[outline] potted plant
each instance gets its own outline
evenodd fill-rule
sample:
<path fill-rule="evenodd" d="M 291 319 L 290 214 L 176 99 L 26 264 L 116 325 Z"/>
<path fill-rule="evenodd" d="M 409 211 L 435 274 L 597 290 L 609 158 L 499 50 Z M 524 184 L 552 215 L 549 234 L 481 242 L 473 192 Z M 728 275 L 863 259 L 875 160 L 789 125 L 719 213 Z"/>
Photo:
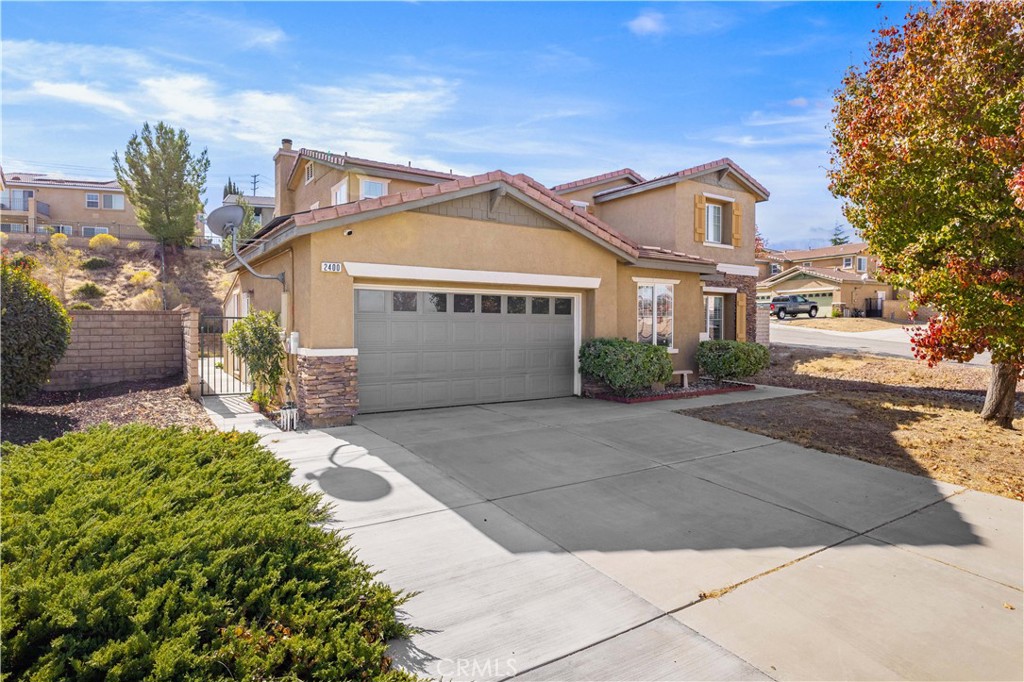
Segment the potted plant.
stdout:
<path fill-rule="evenodd" d="M 269 311 L 255 311 L 233 325 L 224 335 L 224 340 L 229 349 L 245 362 L 254 387 L 250 399 L 255 409 L 265 413 L 269 410 L 276 399 L 278 389 L 284 368 L 285 350 L 281 341 L 282 330 L 278 323 L 277 313 Z"/>

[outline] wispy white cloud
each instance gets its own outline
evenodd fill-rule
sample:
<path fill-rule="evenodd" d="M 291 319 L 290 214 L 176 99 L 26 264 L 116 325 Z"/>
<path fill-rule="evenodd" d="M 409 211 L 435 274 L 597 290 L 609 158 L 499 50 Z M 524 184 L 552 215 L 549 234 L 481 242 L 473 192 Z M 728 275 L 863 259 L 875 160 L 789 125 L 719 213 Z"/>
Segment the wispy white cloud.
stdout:
<path fill-rule="evenodd" d="M 668 32 L 669 28 L 665 15 L 660 12 L 652 10 L 646 10 L 626 24 L 628 28 L 633 34 L 641 37 L 662 35 Z"/>
<path fill-rule="evenodd" d="M 345 149 L 355 154 L 385 158 L 406 157 L 410 141 L 423 134 L 428 126 L 456 103 L 457 81 L 431 76 L 402 77 L 375 73 L 349 82 L 342 79 L 332 84 L 299 83 L 280 91 L 241 88 L 192 69 L 173 70 L 138 51 L 87 45 L 73 45 L 27 41 L 5 41 L 3 71 L 5 82 L 5 102 L 60 100 L 138 125 L 144 120 L 162 120 L 188 130 L 192 138 L 248 150 L 255 144 L 266 153 L 276 148 L 281 136 L 291 137 L 310 147 Z M 121 59 L 118 69 L 111 72 L 112 62 Z"/>
<path fill-rule="evenodd" d="M 798 108 L 805 108 L 810 104 L 809 100 L 805 97 L 797 97 L 787 101 L 787 105 Z"/>

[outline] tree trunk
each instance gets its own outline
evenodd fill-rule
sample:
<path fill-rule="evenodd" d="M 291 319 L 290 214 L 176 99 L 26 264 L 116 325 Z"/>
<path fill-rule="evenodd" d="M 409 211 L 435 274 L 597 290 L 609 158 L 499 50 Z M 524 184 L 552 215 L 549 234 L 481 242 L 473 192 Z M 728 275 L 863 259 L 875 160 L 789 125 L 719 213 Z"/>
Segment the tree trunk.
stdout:
<path fill-rule="evenodd" d="M 166 271 L 165 250 L 166 246 L 164 241 L 160 241 L 160 246 L 161 268 L 160 277 L 161 285 L 160 289 L 161 293 L 162 310 L 167 310 L 166 291 Z"/>
<path fill-rule="evenodd" d="M 1013 365 L 1008 363 L 993 363 L 990 382 L 981 415 L 984 420 L 993 422 L 997 425 L 1004 428 L 1011 428 L 1014 417 L 1016 397 L 1017 371 Z"/>

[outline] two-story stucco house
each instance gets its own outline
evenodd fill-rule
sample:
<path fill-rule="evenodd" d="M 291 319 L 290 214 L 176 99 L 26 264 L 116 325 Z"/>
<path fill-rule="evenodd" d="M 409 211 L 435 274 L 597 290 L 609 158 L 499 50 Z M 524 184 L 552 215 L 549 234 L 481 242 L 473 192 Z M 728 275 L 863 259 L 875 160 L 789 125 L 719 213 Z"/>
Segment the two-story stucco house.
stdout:
<path fill-rule="evenodd" d="M 153 240 L 152 236 L 137 225 L 134 209 L 116 180 L 103 181 L 83 180 L 49 177 L 44 174 L 15 172 L 3 175 L 0 193 L 0 229 L 17 242 L 43 238 L 52 232 L 60 232 L 75 240 L 87 240 L 98 234 L 110 234 L 121 239 L 132 240 Z"/>
<path fill-rule="evenodd" d="M 629 169 L 547 188 L 526 175 L 497 171 L 469 177 L 305 149 L 297 150 L 286 139 L 275 156 L 276 215 L 240 253 L 260 274 L 283 275 L 284 282 L 256 278 L 232 260 L 228 266 L 238 274 L 225 302 L 226 315 L 243 315 L 254 308 L 277 311 L 293 345 L 288 366 L 301 417 L 314 425 L 345 424 L 357 413 L 574 395 L 582 389 L 576 358 L 581 341 L 595 337 L 623 337 L 666 347 L 677 369 L 695 369 L 695 349 L 701 337 L 754 339 L 754 221 L 756 204 L 768 198 L 768 191 L 728 158 L 648 181 Z"/>
<path fill-rule="evenodd" d="M 757 285 L 757 301 L 764 303 L 779 295 L 799 294 L 819 303 L 819 314 L 828 315 L 833 307 L 843 307 L 863 310 L 881 316 L 882 302 L 893 297 L 893 288 L 875 279 L 879 260 L 870 254 L 867 243 L 857 242 L 841 245 L 798 250 L 768 251 L 761 254 L 756 259 L 761 279 Z"/>

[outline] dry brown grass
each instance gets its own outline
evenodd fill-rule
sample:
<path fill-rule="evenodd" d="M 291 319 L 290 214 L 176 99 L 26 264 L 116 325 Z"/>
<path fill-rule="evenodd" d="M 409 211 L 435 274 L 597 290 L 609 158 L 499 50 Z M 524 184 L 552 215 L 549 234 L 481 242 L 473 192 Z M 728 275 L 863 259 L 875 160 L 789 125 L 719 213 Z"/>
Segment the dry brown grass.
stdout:
<path fill-rule="evenodd" d="M 823 317 L 814 319 L 794 318 L 788 319 L 780 323 L 789 326 L 803 327 L 844 332 L 861 332 L 900 328 L 906 326 L 911 326 L 903 323 L 892 322 L 878 318 L 837 318 Z"/>
<path fill-rule="evenodd" d="M 91 299 L 86 301 L 97 308 L 109 310 L 128 310 L 136 307 L 134 299 L 147 291 L 147 287 L 131 284 L 131 278 L 141 270 L 159 274 L 160 261 L 151 245 L 135 251 L 120 247 L 102 255 L 88 249 L 82 249 L 83 260 L 97 255 L 115 262 L 112 267 L 95 270 L 75 269 L 69 274 L 66 284 L 69 306 L 77 301 L 71 294 L 77 287 L 90 282 L 99 286 L 107 292 L 102 299 Z M 226 289 L 223 282 L 227 278 L 224 271 L 222 254 L 218 251 L 186 249 L 179 252 L 168 252 L 168 270 L 170 282 L 178 288 L 184 301 L 207 312 L 218 311 Z M 54 280 L 40 252 L 25 247 L 24 251 L 44 262 L 34 275 L 52 288 Z"/>
<path fill-rule="evenodd" d="M 754 382 L 818 391 L 812 395 L 686 411 L 688 415 L 845 456 L 1024 501 L 1024 417 L 1014 421 L 1015 430 L 1002 429 L 983 422 L 979 414 L 989 372 L 984 368 L 947 364 L 931 369 L 913 360 L 839 354 L 815 350 L 774 347 L 772 367 L 756 377 Z"/>

